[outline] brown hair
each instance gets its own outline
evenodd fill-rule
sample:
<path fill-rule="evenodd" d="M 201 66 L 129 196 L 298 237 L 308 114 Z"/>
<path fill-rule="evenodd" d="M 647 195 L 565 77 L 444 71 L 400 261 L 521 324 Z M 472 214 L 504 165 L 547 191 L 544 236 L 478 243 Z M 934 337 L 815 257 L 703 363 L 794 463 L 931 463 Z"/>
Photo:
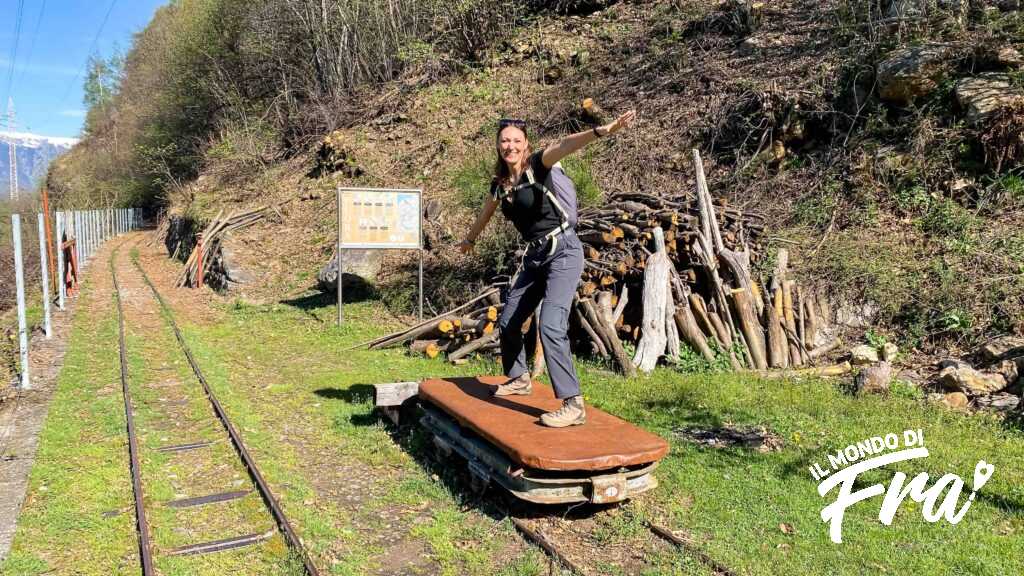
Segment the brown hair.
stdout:
<path fill-rule="evenodd" d="M 500 149 L 501 131 L 510 126 L 500 126 L 496 134 L 495 141 L 496 154 L 497 156 L 495 164 L 493 182 L 504 187 L 508 187 L 516 183 L 511 182 L 511 173 L 506 162 L 501 158 Z M 528 136 L 524 127 L 511 125 L 522 132 L 527 141 L 527 146 L 525 152 L 527 159 L 533 152 L 533 148 Z"/>

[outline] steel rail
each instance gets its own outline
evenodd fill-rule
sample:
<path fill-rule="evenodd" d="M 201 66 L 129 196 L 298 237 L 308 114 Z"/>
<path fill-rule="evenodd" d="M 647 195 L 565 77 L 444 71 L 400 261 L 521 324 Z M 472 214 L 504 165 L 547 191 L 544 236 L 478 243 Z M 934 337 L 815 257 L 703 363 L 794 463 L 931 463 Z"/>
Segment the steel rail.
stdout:
<path fill-rule="evenodd" d="M 139 542 L 139 547 L 143 576 L 150 576 L 155 574 L 152 556 L 148 525 L 145 514 L 144 500 L 139 459 L 139 451 L 133 416 L 133 405 L 130 394 L 128 383 L 127 355 L 126 350 L 124 316 L 115 267 L 118 248 L 113 250 L 110 260 L 110 266 L 118 315 L 119 339 L 120 376 L 125 406 L 130 464 Z"/>
<path fill-rule="evenodd" d="M 547 553 L 551 560 L 566 568 L 575 575 L 584 576 L 588 573 L 580 566 L 576 564 L 561 550 L 556 542 L 522 519 L 506 513 L 517 530 L 525 539 L 537 545 Z M 698 546 L 689 540 L 680 537 L 664 527 L 646 520 L 644 523 L 651 533 L 673 545 L 682 552 L 690 554 L 707 567 L 717 576 L 737 576 L 734 572 L 709 556 Z"/>
<path fill-rule="evenodd" d="M 300 556 L 308 576 L 319 576 L 319 572 L 299 538 L 292 528 L 288 520 L 243 442 L 241 437 L 232 424 L 208 383 L 174 319 L 172 311 L 135 257 L 131 260 L 160 305 L 166 320 L 172 329 L 196 377 L 201 384 L 207 397 L 214 409 L 216 415 L 228 433 L 235 447 L 266 505 L 270 510 L 279 528 L 293 551 Z"/>

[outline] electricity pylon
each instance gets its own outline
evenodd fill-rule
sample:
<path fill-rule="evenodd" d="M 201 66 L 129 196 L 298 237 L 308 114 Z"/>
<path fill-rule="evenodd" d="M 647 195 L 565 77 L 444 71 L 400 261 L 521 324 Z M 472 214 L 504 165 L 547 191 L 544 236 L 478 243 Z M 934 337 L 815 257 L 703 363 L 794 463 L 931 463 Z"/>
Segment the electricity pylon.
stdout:
<path fill-rule="evenodd" d="M 15 131 L 15 113 L 13 99 L 9 98 L 6 116 L 4 124 L 8 133 L 7 141 L 9 156 L 9 181 L 10 189 L 9 198 L 12 202 L 17 200 L 19 190 L 17 170 L 17 163 L 16 140 L 13 134 Z"/>

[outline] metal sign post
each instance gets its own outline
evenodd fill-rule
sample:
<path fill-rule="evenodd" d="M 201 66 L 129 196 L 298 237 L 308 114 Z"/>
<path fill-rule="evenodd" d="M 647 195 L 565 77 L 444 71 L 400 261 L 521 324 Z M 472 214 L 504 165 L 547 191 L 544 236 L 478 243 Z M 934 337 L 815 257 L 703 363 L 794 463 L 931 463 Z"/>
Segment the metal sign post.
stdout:
<path fill-rule="evenodd" d="M 338 186 L 336 196 L 338 233 L 336 249 L 337 267 L 337 278 L 338 326 L 343 323 L 343 253 L 345 249 L 414 249 L 419 251 L 418 281 L 419 295 L 419 318 L 423 316 L 422 189 L 344 188 Z"/>

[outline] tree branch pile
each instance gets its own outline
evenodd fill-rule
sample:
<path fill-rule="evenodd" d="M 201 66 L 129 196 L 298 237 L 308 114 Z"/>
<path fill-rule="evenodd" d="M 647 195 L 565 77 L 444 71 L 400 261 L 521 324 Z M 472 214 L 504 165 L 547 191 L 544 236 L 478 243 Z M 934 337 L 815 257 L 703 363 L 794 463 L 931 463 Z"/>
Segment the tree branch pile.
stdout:
<path fill-rule="evenodd" d="M 197 242 L 189 256 L 182 271 L 177 280 L 176 287 L 196 287 L 202 285 L 205 272 L 212 256 L 219 250 L 221 239 L 229 232 L 250 226 L 265 218 L 266 206 L 238 213 L 232 212 L 228 217 L 223 217 L 223 211 L 218 212 L 217 216 L 211 220 L 201 234 L 197 236 Z"/>

